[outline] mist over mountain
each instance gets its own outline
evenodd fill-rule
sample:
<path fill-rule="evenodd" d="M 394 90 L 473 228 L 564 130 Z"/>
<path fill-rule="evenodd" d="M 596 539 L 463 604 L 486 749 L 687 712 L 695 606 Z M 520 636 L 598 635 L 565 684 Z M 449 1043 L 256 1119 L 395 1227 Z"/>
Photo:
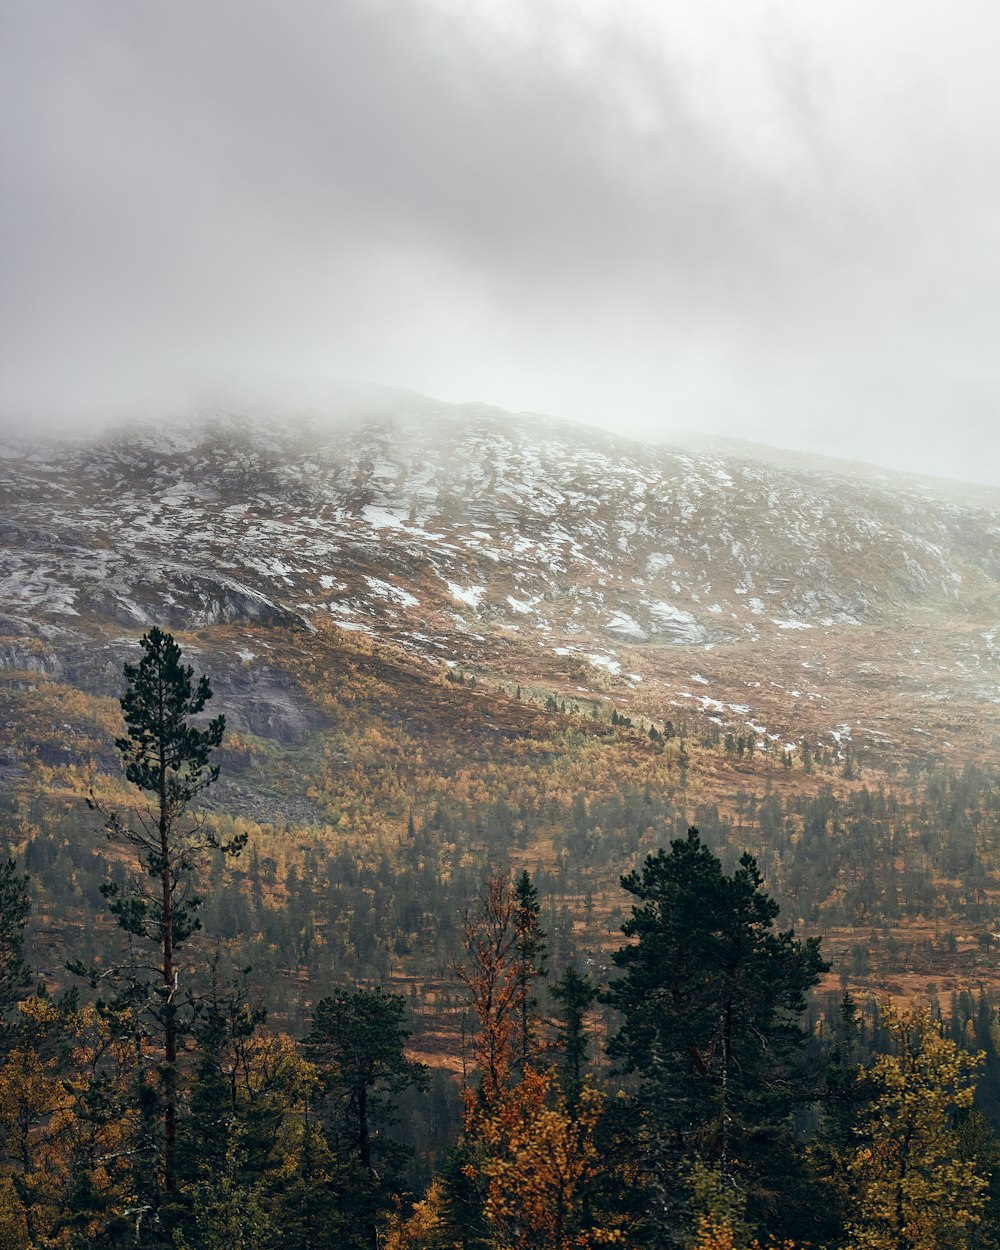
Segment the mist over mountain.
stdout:
<path fill-rule="evenodd" d="M 429 668 L 466 668 L 514 682 L 544 682 L 578 700 L 611 698 L 654 718 L 683 707 L 727 724 L 753 721 L 772 739 L 795 733 L 796 721 L 824 733 L 860 732 L 897 747 L 934 705 L 951 704 L 958 719 L 981 705 L 979 732 L 995 732 L 1000 645 L 995 624 L 1000 574 L 1000 492 L 716 440 L 671 447 L 645 445 L 590 427 L 375 388 L 352 388 L 320 411 L 225 405 L 73 441 L 7 441 L 0 461 L 4 542 L 0 597 L 9 666 L 23 663 L 25 643 L 57 665 L 95 631 L 108 638 L 159 624 L 181 631 L 244 622 L 307 632 L 334 627 L 403 650 Z"/>

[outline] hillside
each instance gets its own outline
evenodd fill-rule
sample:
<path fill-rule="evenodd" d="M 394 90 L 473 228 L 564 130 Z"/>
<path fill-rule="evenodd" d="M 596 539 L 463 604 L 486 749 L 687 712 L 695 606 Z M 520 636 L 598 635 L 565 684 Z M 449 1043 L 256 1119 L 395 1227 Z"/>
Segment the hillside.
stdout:
<path fill-rule="evenodd" d="M 77 444 L 7 446 L 0 464 L 3 535 L 0 605 L 7 667 L 70 667 L 70 681 L 100 687 L 88 641 L 94 629 L 110 641 L 156 622 L 176 630 L 247 622 L 308 632 L 324 622 L 398 646 L 430 668 L 445 665 L 557 691 L 561 699 L 611 699 L 650 718 L 669 717 L 673 709 L 707 714 L 776 742 L 799 732 L 903 753 L 923 734 L 939 753 L 997 747 L 1000 640 L 996 632 L 1000 554 L 1000 497 L 978 487 L 964 505 L 950 488 L 890 475 L 863 476 L 850 466 L 766 463 L 734 452 L 644 447 L 589 430 L 472 407 L 450 408 L 419 397 L 375 394 L 362 409 L 326 417 L 214 412 Z"/>
<path fill-rule="evenodd" d="M 251 959 L 278 1013 L 300 1020 L 315 988 L 344 975 L 408 980 L 426 1017 L 425 1053 L 455 1052 L 452 960 L 458 955 L 456 918 L 491 863 L 522 862 L 538 874 L 556 955 L 602 962 L 623 917 L 618 875 L 694 820 L 715 848 L 751 847 L 794 924 L 826 936 L 839 977 L 907 992 L 932 980 L 942 988 L 995 979 L 979 941 L 1000 913 L 1000 837 L 995 766 L 1000 755 L 1000 497 L 938 483 L 734 446 L 655 448 L 616 439 L 597 430 L 372 391 L 327 415 L 216 411 L 74 442 L 8 444 L 0 461 L 4 549 L 0 555 L 0 789 L 5 839 L 38 878 L 42 964 L 54 975 L 66 934 L 99 953 L 105 846 L 81 801 L 91 786 L 111 803 L 128 803 L 113 748 L 123 664 L 151 623 L 173 629 L 196 667 L 209 673 L 230 730 L 208 819 L 251 832 L 251 858 L 213 880 L 207 927 Z"/>

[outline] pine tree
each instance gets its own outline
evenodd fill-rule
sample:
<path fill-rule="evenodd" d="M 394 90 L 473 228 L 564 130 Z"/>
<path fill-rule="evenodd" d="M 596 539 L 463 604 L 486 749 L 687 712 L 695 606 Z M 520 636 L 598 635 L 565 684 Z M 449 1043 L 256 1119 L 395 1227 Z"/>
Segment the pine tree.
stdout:
<path fill-rule="evenodd" d="M 108 838 L 132 847 L 151 883 L 124 889 L 112 881 L 101 886 L 110 910 L 126 933 L 152 943 L 158 949 L 156 974 L 147 1003 L 156 1022 L 162 1046 L 160 1123 L 162 1132 L 162 1193 L 169 1196 L 177 1192 L 176 1159 L 179 1099 L 177 1063 L 180 1034 L 178 948 L 201 926 L 197 915 L 201 900 L 193 891 L 193 874 L 206 853 L 212 848 L 237 856 L 247 841 L 244 833 L 222 844 L 190 808 L 192 801 L 219 777 L 219 767 L 210 763 L 211 752 L 221 744 L 226 720 L 219 715 L 202 728 L 191 722 L 202 713 L 213 693 L 205 675 L 193 684 L 193 669 L 181 663 L 181 650 L 170 634 L 153 627 L 139 642 L 144 654 L 139 663 L 123 666 L 127 687 L 120 701 L 127 732 L 116 740 L 127 780 L 147 797 L 145 803 L 126 813 L 104 810 L 91 796 L 90 805 L 104 816 Z"/>
<path fill-rule="evenodd" d="M 395 1120 L 394 1097 L 408 1086 L 425 1087 L 428 1078 L 425 1066 L 405 1058 L 404 1047 L 410 1031 L 404 1025 L 406 1006 L 402 996 L 379 989 L 338 989 L 315 1005 L 311 1030 L 303 1045 L 308 1059 L 318 1070 L 327 1140 L 348 1168 L 349 1189 L 343 1196 L 352 1211 L 358 1245 L 379 1247 L 379 1224 L 388 1208 L 389 1185 L 406 1152 L 386 1131 Z"/>
<path fill-rule="evenodd" d="M 515 951 L 516 955 L 520 1021 L 519 1052 L 518 1058 L 523 1070 L 535 1047 L 535 1015 L 537 1004 L 533 991 L 533 982 L 543 975 L 546 956 L 546 935 L 539 922 L 540 911 L 537 888 L 533 883 L 527 870 L 523 870 L 514 887 L 515 904 L 513 922 L 516 935 Z"/>
<path fill-rule="evenodd" d="M 641 871 L 622 877 L 622 886 L 638 900 L 622 932 L 635 940 L 612 956 L 624 974 L 611 988 L 606 999 L 623 1014 L 621 1030 L 610 1044 L 610 1053 L 640 1078 L 641 1164 L 650 1178 L 650 1218 L 668 1242 L 677 1223 L 676 1169 L 700 1159 L 718 1170 L 725 1184 L 742 1189 L 751 1201 L 750 1217 L 781 1228 L 781 1220 L 774 1211 L 776 1176 L 795 1159 L 787 1131 L 791 1112 L 812 1093 L 813 1080 L 801 1061 L 808 1039 L 800 1024 L 806 994 L 827 966 L 820 956 L 818 938 L 799 943 L 791 932 L 773 932 L 778 906 L 765 892 L 753 857 L 745 854 L 731 877 L 691 828 L 686 839 L 671 842 L 671 852 L 648 856 Z"/>
<path fill-rule="evenodd" d="M 22 994 L 30 985 L 30 972 L 24 957 L 24 931 L 30 910 L 27 876 L 18 876 L 14 859 L 0 862 L 0 1061 L 4 1056 L 13 1042 L 13 1028 L 11 1014 Z"/>
<path fill-rule="evenodd" d="M 572 966 L 568 966 L 560 979 L 551 989 L 552 996 L 562 1008 L 563 1021 L 558 1025 L 556 1045 L 562 1053 L 562 1069 L 561 1082 L 570 1114 L 575 1113 L 583 1085 L 583 1069 L 588 1053 L 588 1041 L 585 1026 L 585 1015 L 598 998 L 598 991 L 587 978 L 580 975 Z"/>
<path fill-rule="evenodd" d="M 288 1043 L 260 1034 L 267 1013 L 249 1000 L 245 971 L 228 986 L 220 985 L 217 958 L 212 970 L 211 985 L 191 1030 L 197 1045 L 197 1063 L 186 1094 L 186 1110 L 178 1137 L 177 1176 L 185 1213 L 174 1239 L 186 1250 L 226 1250 L 230 1247 L 265 1247 L 280 1239 L 268 1198 L 268 1174 L 278 1166 L 277 1147 L 285 1122 L 291 1118 L 299 1062 Z"/>
<path fill-rule="evenodd" d="M 843 1182 L 845 1155 L 855 1143 L 855 1131 L 859 1116 L 871 1097 L 870 1085 L 862 1067 L 862 1059 L 868 1054 L 862 1031 L 862 1023 L 852 996 L 845 992 L 839 1003 L 828 1005 L 823 1024 L 826 1084 L 822 1102 L 822 1118 L 819 1129 L 807 1147 L 807 1156 L 813 1183 L 819 1185 L 827 1196 L 823 1204 L 815 1204 L 817 1219 L 812 1233 L 822 1244 L 840 1240 L 847 1217 L 845 1188 Z"/>

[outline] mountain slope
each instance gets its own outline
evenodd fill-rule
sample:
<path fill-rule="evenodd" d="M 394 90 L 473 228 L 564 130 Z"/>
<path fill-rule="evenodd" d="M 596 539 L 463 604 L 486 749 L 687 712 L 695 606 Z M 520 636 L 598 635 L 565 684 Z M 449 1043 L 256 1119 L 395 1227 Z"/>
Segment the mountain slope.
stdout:
<path fill-rule="evenodd" d="M 108 807 L 132 803 L 114 752 L 123 662 L 136 656 L 138 635 L 154 621 L 177 632 L 188 660 L 210 677 L 229 730 L 205 816 L 221 834 L 251 833 L 249 861 L 206 871 L 206 931 L 256 970 L 259 991 L 284 1020 L 300 1018 L 313 989 L 343 978 L 396 978 L 421 995 L 425 1052 L 455 1062 L 461 1023 L 447 969 L 461 954 L 457 918 L 491 866 L 516 861 L 537 873 L 558 963 L 584 958 L 599 971 L 622 918 L 618 876 L 693 821 L 726 854 L 751 847 L 792 922 L 822 930 L 844 976 L 888 990 L 961 971 L 964 982 L 993 984 L 994 968 L 973 933 L 993 933 L 1000 900 L 995 764 L 1000 757 L 1000 634 L 997 626 L 1000 511 L 995 493 L 900 477 L 732 446 L 649 448 L 579 427 L 397 395 L 368 397 L 330 416 L 216 411 L 85 441 L 7 445 L 0 458 L 0 841 L 37 880 L 37 967 L 56 984 L 66 949 L 112 949 L 99 886 L 117 866 L 82 800 L 92 786 Z M 892 933 L 860 950 L 855 926 Z M 955 941 L 940 945 L 942 916 Z"/>
<path fill-rule="evenodd" d="M 944 743 L 996 735 L 1000 639 L 996 627 L 1000 565 L 1000 499 L 979 488 L 969 503 L 929 483 L 887 475 L 872 480 L 844 466 L 769 463 L 725 449 L 655 448 L 540 418 L 516 418 L 479 406 L 452 407 L 393 392 L 332 415 L 214 411 L 78 443 L 7 445 L 0 460 L 0 637 L 7 667 L 64 666 L 95 630 L 107 637 L 159 623 L 177 630 L 243 622 L 308 632 L 326 621 L 404 649 L 430 667 L 454 666 L 582 701 L 611 699 L 657 721 L 689 707 L 728 726 L 755 726 L 764 744 L 800 735 L 857 736 L 896 750 L 922 731 Z M 82 683 L 99 683 L 100 674 L 79 671 Z"/>

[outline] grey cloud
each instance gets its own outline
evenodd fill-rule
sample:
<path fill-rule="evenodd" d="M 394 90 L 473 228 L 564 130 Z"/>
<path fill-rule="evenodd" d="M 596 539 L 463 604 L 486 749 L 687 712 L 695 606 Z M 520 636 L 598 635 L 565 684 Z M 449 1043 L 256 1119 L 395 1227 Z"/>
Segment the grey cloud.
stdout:
<path fill-rule="evenodd" d="M 997 130 L 973 17 L 938 28 L 917 6 L 890 5 L 873 23 L 871 49 L 850 32 L 849 15 L 813 31 L 784 6 L 710 4 L 703 20 L 740 14 L 741 52 L 726 50 L 726 30 L 674 47 L 642 4 L 629 24 L 592 5 L 596 32 L 577 59 L 565 54 L 570 9 L 559 0 L 526 7 L 520 37 L 506 40 L 470 7 L 420 0 L 297 0 L 231 0 L 76 4 L 7 0 L 0 43 L 0 161 L 7 190 L 0 208 L 0 407 L 6 420 L 88 413 L 174 394 L 193 376 L 265 370 L 354 376 L 604 422 L 645 436 L 696 426 L 891 462 L 918 403 L 929 458 L 945 472 L 1000 478 L 997 441 L 971 454 L 961 443 L 986 436 L 998 388 L 990 381 L 1000 299 Z M 935 412 L 960 436 L 935 450 Z M 882 69 L 896 34 L 888 9 L 907 31 Z"/>

